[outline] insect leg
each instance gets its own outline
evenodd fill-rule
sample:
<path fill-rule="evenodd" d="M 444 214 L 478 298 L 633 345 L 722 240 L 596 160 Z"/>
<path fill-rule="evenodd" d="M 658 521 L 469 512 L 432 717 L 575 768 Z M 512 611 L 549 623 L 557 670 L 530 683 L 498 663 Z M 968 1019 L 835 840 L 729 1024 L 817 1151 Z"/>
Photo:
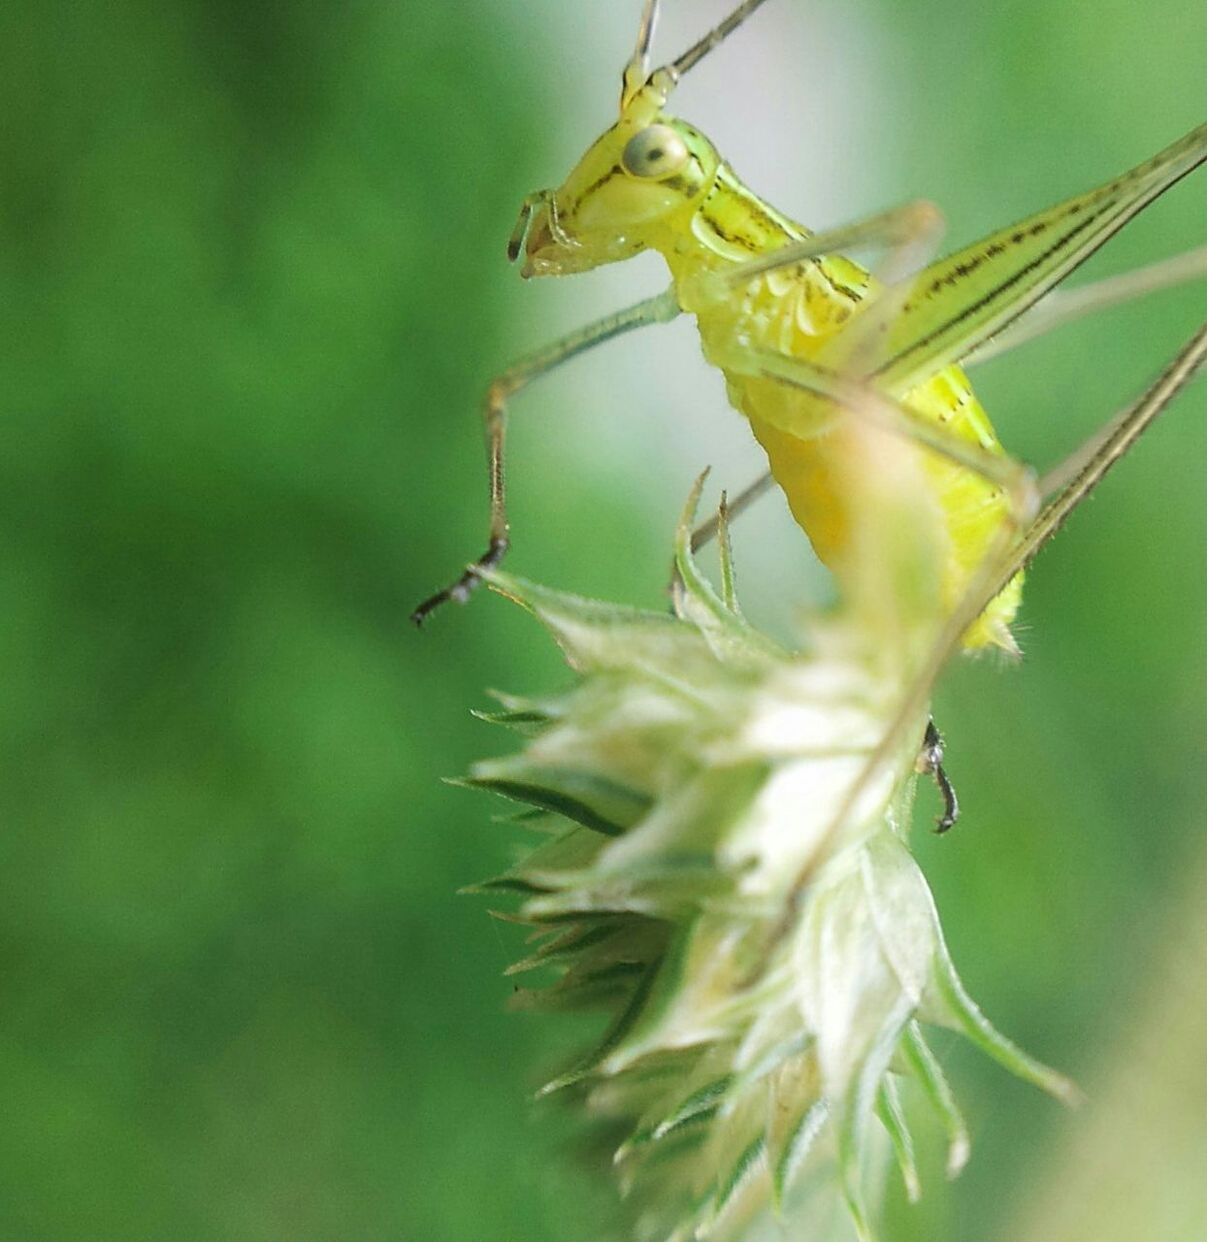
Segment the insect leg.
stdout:
<path fill-rule="evenodd" d="M 1004 581 L 1029 563 L 1043 546 L 1058 532 L 1073 511 L 1089 494 L 1204 365 L 1207 360 L 1207 327 L 1204 323 L 1141 398 L 1123 411 L 1105 430 L 1040 478 L 1040 494 L 1052 496 L 1017 545 L 1011 550 L 993 581 Z"/>
<path fill-rule="evenodd" d="M 903 394 L 948 365 L 968 356 L 1011 325 L 1155 199 L 1207 160 L 1207 124 L 1200 126 L 1142 164 L 1100 186 L 1048 208 L 937 261 L 910 276 L 913 258 L 938 231 L 938 214 L 928 203 L 916 203 L 852 225 L 807 238 L 732 269 L 725 278 L 738 284 L 773 269 L 869 241 L 896 242 L 895 258 L 888 264 L 891 287 L 862 302 L 837 340 L 847 352 L 835 369 L 870 374 L 882 389 Z"/>
<path fill-rule="evenodd" d="M 943 739 L 932 717 L 928 720 L 917 764 L 917 771 L 921 774 L 932 776 L 944 801 L 944 812 L 937 822 L 935 830 L 938 834 L 946 833 L 959 819 L 959 804 L 955 790 L 943 767 L 943 761 L 945 749 Z"/>
<path fill-rule="evenodd" d="M 724 279 L 731 289 L 740 287 L 759 275 L 807 260 L 840 253 L 859 246 L 873 244 L 886 249 L 886 257 L 876 269 L 876 276 L 886 283 L 892 283 L 924 263 L 936 251 L 944 226 L 943 216 L 937 206 L 926 200 L 915 200 L 870 217 L 812 235 L 779 248 L 766 255 L 737 264 L 726 271 Z"/>
<path fill-rule="evenodd" d="M 509 526 L 507 517 L 504 466 L 504 448 L 507 400 L 533 380 L 586 350 L 629 331 L 652 324 L 668 322 L 681 312 L 673 290 L 668 291 L 591 324 L 530 355 L 504 372 L 491 383 L 484 398 L 483 413 L 487 443 L 490 495 L 490 536 L 487 550 L 452 583 L 421 603 L 411 614 L 411 620 L 420 626 L 432 611 L 448 601 L 464 602 L 480 582 L 479 570 L 497 565 L 509 547 Z"/>
<path fill-rule="evenodd" d="M 773 487 L 774 483 L 771 473 L 767 471 L 737 495 L 735 499 L 727 504 L 726 520 L 730 522 Z M 691 534 L 690 550 L 695 552 L 712 540 L 717 535 L 721 520 L 719 513 L 697 525 Z"/>
<path fill-rule="evenodd" d="M 1075 477 L 1043 510 L 1020 539 L 1007 530 L 988 553 L 968 590 L 944 621 L 929 652 L 919 666 L 885 732 L 852 783 L 813 858 L 825 858 L 825 841 L 838 836 L 863 793 L 890 759 L 930 697 L 935 682 L 957 648 L 963 634 L 1007 582 L 1032 559 L 1038 550 L 1053 536 L 1074 509 L 1207 361 L 1207 324 L 1203 324 L 1147 391 L 1112 424 L 1109 435 L 1093 441 L 1093 449 Z M 816 862 L 808 864 L 795 879 L 787 895 L 783 919 L 773 935 L 772 943 L 783 934 L 813 877 Z M 1052 473 L 1067 475 L 1068 463 Z M 1078 450 L 1073 459 L 1086 459 L 1087 453 Z"/>
<path fill-rule="evenodd" d="M 876 349 L 883 356 L 870 373 L 879 387 L 892 392 L 907 392 L 948 364 L 969 355 L 991 337 L 1004 330 L 1089 257 L 1141 210 L 1207 159 L 1207 127 L 1205 123 L 1138 167 L 1092 190 L 1051 207 L 936 262 L 911 278 L 905 300 L 881 310 L 882 297 L 870 300 L 853 315 L 851 326 L 882 341 Z"/>
<path fill-rule="evenodd" d="M 963 359 L 963 366 L 971 367 L 1008 352 L 1052 330 L 1083 317 L 1161 290 L 1207 277 L 1207 245 L 1197 248 L 1112 277 L 1089 283 L 1070 290 L 1058 290 L 1048 294 L 1028 313 Z"/>

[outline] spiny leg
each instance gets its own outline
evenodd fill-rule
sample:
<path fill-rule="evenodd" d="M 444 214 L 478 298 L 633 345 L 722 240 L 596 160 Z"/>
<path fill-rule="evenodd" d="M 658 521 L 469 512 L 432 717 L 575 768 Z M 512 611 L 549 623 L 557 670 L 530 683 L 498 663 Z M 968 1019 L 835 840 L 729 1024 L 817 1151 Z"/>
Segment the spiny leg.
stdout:
<path fill-rule="evenodd" d="M 867 372 L 884 391 L 906 393 L 949 364 L 969 355 L 1020 317 L 1151 202 L 1207 159 L 1207 124 L 1203 124 L 1139 166 L 1091 190 L 1042 211 L 935 262 L 916 274 L 895 278 L 893 286 L 860 304 L 847 327 L 832 340 L 845 354 L 831 360 L 839 370 L 850 371 L 872 341 L 880 356 Z M 737 285 L 766 272 L 864 242 L 890 242 L 897 257 L 887 265 L 909 271 L 911 251 L 925 249 L 928 236 L 934 237 L 940 221 L 934 208 L 923 201 L 796 242 L 731 269 L 725 280 Z"/>
<path fill-rule="evenodd" d="M 490 495 L 490 534 L 488 549 L 452 583 L 421 603 L 411 614 L 411 620 L 419 626 L 433 610 L 450 601 L 464 602 L 480 582 L 480 570 L 498 565 L 509 546 L 509 525 L 507 517 L 504 465 L 504 445 L 506 425 L 506 405 L 509 398 L 533 380 L 580 353 L 626 332 L 657 323 L 668 322 L 681 312 L 672 289 L 598 321 L 549 345 L 515 364 L 492 382 L 485 397 L 483 412 L 487 442 Z"/>

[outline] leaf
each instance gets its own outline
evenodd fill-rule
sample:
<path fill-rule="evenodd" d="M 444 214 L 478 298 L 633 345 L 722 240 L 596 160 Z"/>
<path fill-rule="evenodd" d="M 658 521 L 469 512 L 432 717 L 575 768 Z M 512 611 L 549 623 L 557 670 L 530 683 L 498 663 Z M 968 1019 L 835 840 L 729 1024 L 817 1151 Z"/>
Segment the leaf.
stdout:
<path fill-rule="evenodd" d="M 966 992 L 956 972 L 945 945 L 940 936 L 935 958 L 935 983 L 938 1019 L 960 1031 L 976 1046 L 1017 1076 L 1036 1085 L 1066 1105 L 1073 1106 L 1081 1102 L 1082 1093 L 1070 1079 L 1033 1058 L 995 1029 Z"/>
<path fill-rule="evenodd" d="M 491 712 L 473 709 L 471 715 L 481 721 L 510 728 L 524 735 L 534 735 L 549 724 L 551 718 L 543 712 L 532 710 L 507 710 Z"/>
<path fill-rule="evenodd" d="M 903 1112 L 896 1083 L 891 1074 L 886 1074 L 883 1079 L 878 1098 L 876 1111 L 890 1138 L 909 1201 L 915 1204 L 921 1197 L 921 1186 L 915 1159 L 913 1139 Z"/>
<path fill-rule="evenodd" d="M 773 1199 L 777 1208 L 782 1206 L 785 1196 L 795 1178 L 803 1168 L 809 1154 L 829 1117 L 828 1105 L 824 1099 L 819 1099 L 801 1116 L 784 1147 L 773 1171 Z"/>
<path fill-rule="evenodd" d="M 906 1061 L 917 1077 L 927 1098 L 941 1119 L 948 1137 L 948 1151 L 946 1165 L 947 1177 L 954 1178 L 962 1170 L 970 1153 L 970 1141 L 967 1127 L 950 1086 L 942 1069 L 915 1021 L 908 1026 L 903 1047 Z"/>
<path fill-rule="evenodd" d="M 766 1138 L 761 1133 L 745 1148 L 732 1168 L 723 1178 L 710 1205 L 710 1219 L 700 1236 L 707 1237 L 711 1231 L 710 1226 L 721 1219 L 735 1204 L 736 1200 L 753 1179 L 766 1173 Z"/>
<path fill-rule="evenodd" d="M 690 693 L 692 683 L 682 676 L 692 658 L 711 655 L 698 632 L 667 613 L 651 612 L 624 606 L 601 603 L 552 590 L 496 570 L 482 572 L 482 577 L 494 589 L 532 612 L 548 629 L 574 670 L 586 674 L 613 669 L 644 673 L 652 679 Z"/>
<path fill-rule="evenodd" d="M 570 972 L 555 984 L 544 988 L 516 988 L 508 1005 L 512 1010 L 545 1012 L 564 1011 L 578 1011 L 603 1007 L 611 1008 L 618 1002 L 625 1002 L 632 994 L 635 984 L 639 982 L 648 966 L 639 962 L 617 962 L 598 970 Z"/>
<path fill-rule="evenodd" d="M 716 592 L 699 570 L 691 551 L 691 536 L 702 488 L 708 472 L 704 471 L 696 480 L 680 518 L 675 540 L 675 564 L 679 579 L 675 599 L 677 614 L 699 630 L 718 659 L 733 664 L 762 667 L 771 659 L 784 658 L 785 652 L 745 622 L 740 613 Z M 727 573 L 729 580 L 727 591 L 732 592 L 731 565 Z"/>
<path fill-rule="evenodd" d="M 702 861 L 714 869 L 722 866 L 717 856 L 720 843 L 742 821 L 767 778 L 766 765 L 749 763 L 722 768 L 706 769 L 661 797 L 639 824 L 603 850 L 598 863 L 601 874 L 612 876 L 630 874 L 642 867 L 660 869 L 678 858 Z"/>
<path fill-rule="evenodd" d="M 620 1161 L 637 1149 L 676 1136 L 687 1127 L 700 1124 L 714 1116 L 732 1081 L 731 1076 L 726 1075 L 707 1083 L 683 1098 L 658 1120 L 643 1126 L 630 1137 L 616 1152 L 615 1159 Z"/>
<path fill-rule="evenodd" d="M 501 796 L 559 814 L 585 827 L 608 836 L 617 836 L 634 825 L 649 808 L 651 800 L 647 795 L 608 780 L 590 771 L 533 766 L 520 756 L 475 764 L 469 777 L 450 782 L 473 788 L 486 789 Z"/>

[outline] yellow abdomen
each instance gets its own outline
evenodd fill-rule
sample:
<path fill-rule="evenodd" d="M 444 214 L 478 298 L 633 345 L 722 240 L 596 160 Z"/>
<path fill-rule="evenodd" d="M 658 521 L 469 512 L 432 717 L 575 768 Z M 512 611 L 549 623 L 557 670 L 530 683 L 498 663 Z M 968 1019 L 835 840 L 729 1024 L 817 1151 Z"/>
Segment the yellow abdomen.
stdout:
<path fill-rule="evenodd" d="M 806 393 L 770 379 L 729 376 L 731 401 L 747 416 L 794 517 L 825 564 L 839 567 L 855 526 L 842 483 L 846 467 L 835 458 L 835 443 L 827 428 L 834 415 Z M 844 324 L 866 287 L 867 275 L 857 266 L 835 257 L 821 264 L 769 273 L 749 294 L 740 312 L 743 334 L 755 347 L 808 359 Z M 949 542 L 944 554 L 942 588 L 944 608 L 952 609 L 960 602 L 1009 515 L 1009 501 L 1002 489 L 971 470 L 929 451 L 918 449 Z M 987 416 L 962 369 L 951 365 L 903 396 L 906 404 L 919 415 L 993 454 L 1003 452 Z M 963 639 L 969 650 L 993 645 L 1014 653 L 1017 649 L 1008 629 L 1021 602 L 1021 573 L 994 599 Z M 727 335 L 735 332 L 735 323 L 700 324 L 707 344 L 711 329 Z"/>
<path fill-rule="evenodd" d="M 783 420 L 761 417 L 760 408 L 801 397 L 767 379 L 741 383 L 741 406 L 767 455 L 772 474 L 783 491 L 795 520 L 804 530 L 821 561 L 832 567 L 842 563 L 853 526 L 848 500 L 841 487 L 845 464 L 834 459 L 833 439 L 824 428 L 806 440 L 778 429 Z M 942 587 L 944 608 L 956 607 L 1007 518 L 1008 501 L 1000 488 L 965 468 L 924 451 L 923 468 L 932 484 L 949 542 L 944 559 Z M 953 432 L 994 451 L 1001 451 L 983 412 L 960 369 L 951 366 L 908 395 L 907 402 L 918 413 L 952 428 Z M 1021 600 L 1022 574 L 1017 575 L 991 603 L 964 636 L 964 646 L 970 650 L 992 645 L 1014 653 L 1017 649 L 1008 629 Z"/>

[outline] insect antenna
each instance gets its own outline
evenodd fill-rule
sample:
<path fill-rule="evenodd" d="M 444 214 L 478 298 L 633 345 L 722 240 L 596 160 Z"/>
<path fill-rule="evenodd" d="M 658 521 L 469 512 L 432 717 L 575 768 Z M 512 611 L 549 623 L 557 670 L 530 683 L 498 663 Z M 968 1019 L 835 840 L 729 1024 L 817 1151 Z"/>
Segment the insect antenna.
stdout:
<path fill-rule="evenodd" d="M 764 0 L 744 0 L 724 19 L 690 48 L 668 66 L 673 76 L 677 79 L 687 72 L 712 51 L 742 24 L 760 7 Z"/>
<path fill-rule="evenodd" d="M 634 53 L 626 65 L 622 77 L 621 110 L 646 83 L 650 74 L 650 53 L 655 25 L 659 9 L 659 0 L 646 0 L 641 17 Z"/>
<path fill-rule="evenodd" d="M 641 17 L 635 50 L 622 74 L 621 107 L 623 111 L 644 86 L 658 78 L 664 79 L 657 84 L 666 92 L 689 70 L 722 42 L 761 6 L 764 0 L 744 0 L 716 26 L 673 62 L 651 76 L 650 69 L 650 53 L 655 25 L 660 7 L 660 0 L 646 0 Z"/>

